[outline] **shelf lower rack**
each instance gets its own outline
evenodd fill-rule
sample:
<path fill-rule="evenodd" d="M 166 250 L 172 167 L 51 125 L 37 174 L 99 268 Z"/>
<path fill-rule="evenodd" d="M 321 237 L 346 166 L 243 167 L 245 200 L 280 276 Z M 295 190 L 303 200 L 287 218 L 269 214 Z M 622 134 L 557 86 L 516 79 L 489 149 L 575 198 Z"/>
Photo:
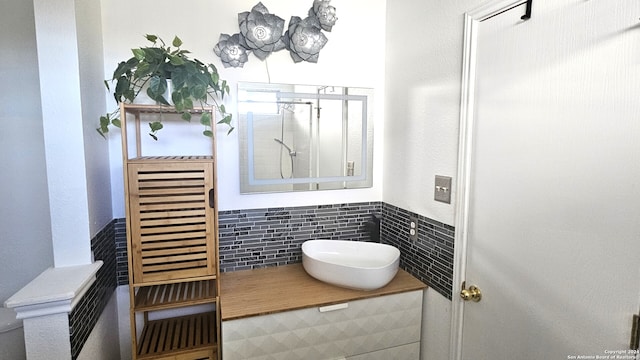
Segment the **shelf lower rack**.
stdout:
<path fill-rule="evenodd" d="M 173 283 L 149 286 L 140 287 L 137 292 L 135 298 L 135 311 L 149 311 L 173 308 L 180 306 L 187 306 L 215 302 L 217 297 L 215 280 L 202 280 L 200 281 L 195 281 L 179 283 Z"/>
<path fill-rule="evenodd" d="M 163 359 L 173 355 L 184 354 L 182 355 L 191 354 L 195 356 L 199 359 L 215 359 L 217 350 L 215 316 L 215 312 L 203 313 L 173 318 L 150 321 L 144 327 L 141 338 L 138 344 L 137 355 L 136 359 Z"/>

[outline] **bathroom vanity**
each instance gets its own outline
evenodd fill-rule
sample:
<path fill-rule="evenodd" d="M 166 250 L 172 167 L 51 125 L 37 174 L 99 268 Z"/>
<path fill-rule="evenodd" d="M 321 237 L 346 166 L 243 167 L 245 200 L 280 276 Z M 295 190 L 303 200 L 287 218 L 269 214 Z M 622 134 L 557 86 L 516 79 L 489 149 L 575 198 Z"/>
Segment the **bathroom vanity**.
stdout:
<path fill-rule="evenodd" d="M 427 286 L 401 269 L 396 276 L 386 287 L 370 291 L 352 290 L 327 284 L 317 280 L 308 275 L 300 264 L 263 269 L 223 273 L 221 280 L 222 354 L 224 360 L 287 359 L 419 359 L 423 290 Z"/>

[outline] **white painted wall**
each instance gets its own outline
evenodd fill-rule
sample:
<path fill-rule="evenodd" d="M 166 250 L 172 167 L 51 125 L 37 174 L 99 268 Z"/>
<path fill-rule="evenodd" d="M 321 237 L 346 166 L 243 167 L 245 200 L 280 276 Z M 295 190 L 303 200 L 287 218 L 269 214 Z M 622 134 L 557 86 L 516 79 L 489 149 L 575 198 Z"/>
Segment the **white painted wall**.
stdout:
<path fill-rule="evenodd" d="M 132 48 L 147 45 L 143 35 L 149 33 L 159 35 L 168 42 L 177 34 L 184 42 L 184 48 L 191 50 L 193 56 L 205 62 L 211 62 L 218 66 L 221 76 L 230 82 L 233 98 L 238 81 L 311 84 L 316 85 L 343 85 L 375 88 L 377 102 L 374 107 L 376 132 L 374 162 L 374 187 L 368 189 L 291 193 L 239 195 L 238 142 L 237 131 L 226 137 L 226 127 L 218 130 L 218 163 L 219 207 L 223 210 L 367 201 L 380 201 L 382 197 L 382 148 L 384 96 L 385 0 L 368 1 L 364 0 L 336 1 L 331 2 L 337 9 L 339 19 L 332 32 L 326 34 L 329 41 L 321 53 L 318 64 L 304 63 L 295 64 L 286 50 L 273 54 L 264 63 L 252 55 L 243 68 L 224 68 L 212 49 L 218 41 L 220 33 L 234 34 L 238 32 L 237 14 L 251 9 L 258 1 L 193 0 L 188 6 L 167 0 L 142 0 L 133 2 L 125 0 L 102 1 L 105 66 L 105 78 L 110 77 L 117 63 L 130 57 Z M 112 131 L 110 139 L 113 216 L 118 218 L 124 217 L 122 174 L 119 131 Z M 270 12 L 282 17 L 288 23 L 291 16 L 305 17 L 313 1 L 271 0 L 263 2 Z M 228 110 L 235 113 L 235 105 L 231 99 L 226 105 Z M 106 95 L 110 109 L 116 104 Z M 160 134 L 161 140 L 170 134 L 166 132 Z M 154 16 L 140 16 L 150 12 Z M 195 132 L 199 138 L 200 127 Z"/>
<path fill-rule="evenodd" d="M 433 201 L 435 175 L 453 176 L 454 186 L 456 179 L 462 57 L 463 25 L 463 13 L 481 4 L 482 0 L 431 1 L 416 0 L 396 0 L 388 2 L 386 14 L 386 80 L 385 143 L 383 181 L 383 201 L 450 225 L 454 225 L 455 203 L 449 205 Z M 451 310 L 451 302 L 433 290 L 427 290 L 423 323 L 422 359 L 433 360 L 446 359 L 449 355 L 448 342 L 450 330 L 449 314 Z"/>
<path fill-rule="evenodd" d="M 0 49 L 0 83 L 5 85 L 0 87 L 0 123 L 2 127 L 0 134 L 0 223 L 0 243 L 2 247 L 0 254 L 0 304 L 37 276 L 41 272 L 53 264 L 53 251 L 51 241 L 51 228 L 49 220 L 49 207 L 42 123 L 42 115 L 39 98 L 39 83 L 34 23 L 33 3 L 28 1 L 1 0 L 0 5 Z"/>
<path fill-rule="evenodd" d="M 386 79 L 385 144 L 383 182 L 383 201 L 454 226 L 455 203 L 449 205 L 433 201 L 434 176 L 439 175 L 452 176 L 455 184 L 456 179 L 463 31 L 463 13 L 481 4 L 481 0 L 431 1 L 409 0 L 395 0 L 386 7 Z M 449 315 L 451 311 L 451 302 L 433 290 L 427 289 L 423 319 L 422 359 L 431 360 L 446 359 L 449 355 L 448 343 L 450 330 Z"/>
<path fill-rule="evenodd" d="M 102 66 L 99 4 L 88 0 L 34 0 L 34 7 L 43 122 L 54 261 L 56 267 L 78 265 L 91 263 L 90 238 L 110 220 L 109 211 L 110 206 L 108 192 L 108 177 L 105 169 L 107 162 L 106 145 L 97 143 L 93 138 L 97 137 L 93 126 L 84 122 L 99 117 L 104 108 L 99 90 L 102 86 L 99 80 Z"/>
<path fill-rule="evenodd" d="M 480 0 L 432 1 L 410 0 L 393 0 L 387 8 L 387 33 L 386 78 L 387 85 L 385 138 L 384 171 L 383 179 L 384 185 L 383 198 L 385 202 L 454 226 L 454 204 L 449 205 L 433 201 L 435 174 L 456 178 L 461 71 L 462 63 L 463 13 L 484 2 Z"/>
<path fill-rule="evenodd" d="M 118 329 L 120 348 L 120 360 L 128 360 L 132 358 L 131 326 L 130 319 L 130 298 L 128 285 L 121 285 L 116 288 L 118 323 Z"/>
<path fill-rule="evenodd" d="M 103 79 L 104 58 L 103 56 L 101 7 L 95 0 L 75 0 L 76 21 L 78 50 L 82 115 L 82 126 L 84 141 L 84 147 L 86 178 L 90 233 L 92 238 L 106 225 L 112 220 L 111 193 L 109 163 L 109 149 L 103 138 L 95 131 L 96 125 L 95 119 L 106 112 L 106 106 L 102 100 L 104 92 Z"/>
<path fill-rule="evenodd" d="M 88 207 L 87 203 L 84 149 L 81 122 L 82 117 L 79 81 L 78 51 L 76 39 L 75 13 L 73 0 L 46 1 L 34 0 L 34 7 L 38 52 L 45 147 L 54 259 L 55 266 L 68 266 L 90 263 Z M 84 241 L 76 244 L 80 238 Z"/>
<path fill-rule="evenodd" d="M 86 342 L 77 359 L 80 360 L 109 360 L 118 359 L 125 360 L 131 356 L 130 351 L 126 357 L 121 357 L 120 342 L 120 338 L 118 330 L 118 293 L 116 290 L 112 295 L 103 312 Z M 125 339 L 125 344 L 130 343 L 130 339 Z"/>

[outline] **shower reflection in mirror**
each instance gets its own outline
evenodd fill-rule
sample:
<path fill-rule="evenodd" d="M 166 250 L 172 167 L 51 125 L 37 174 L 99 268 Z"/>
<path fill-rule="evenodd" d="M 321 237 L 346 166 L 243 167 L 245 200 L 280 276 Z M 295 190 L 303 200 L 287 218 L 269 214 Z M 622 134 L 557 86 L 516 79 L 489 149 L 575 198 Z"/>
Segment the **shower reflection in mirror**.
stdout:
<path fill-rule="evenodd" d="M 279 112 L 281 116 L 280 131 L 280 138 L 274 138 L 274 141 L 281 145 L 281 149 L 279 159 L 280 176 L 282 179 L 289 178 L 293 178 L 295 170 L 294 165 L 294 158 L 298 153 L 290 147 L 284 142 L 285 131 L 285 114 L 295 114 L 294 102 L 279 102 Z M 285 178 L 283 167 L 283 157 L 286 155 L 290 165 L 288 170 L 290 174 Z"/>
<path fill-rule="evenodd" d="M 240 177 L 241 193 L 315 190 L 372 187 L 373 123 L 371 116 L 372 89 L 332 86 L 319 86 L 253 83 L 239 83 L 238 88 L 238 110 L 240 146 Z"/>

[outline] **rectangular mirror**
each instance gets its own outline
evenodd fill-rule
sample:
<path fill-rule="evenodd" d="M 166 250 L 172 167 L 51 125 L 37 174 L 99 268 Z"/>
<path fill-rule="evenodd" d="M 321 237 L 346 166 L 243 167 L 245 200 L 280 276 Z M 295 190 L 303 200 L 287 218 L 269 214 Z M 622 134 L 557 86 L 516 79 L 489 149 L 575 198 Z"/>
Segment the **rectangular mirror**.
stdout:
<path fill-rule="evenodd" d="M 374 89 L 334 86 L 319 86 L 257 83 L 238 83 L 238 123 L 240 151 L 240 193 L 300 191 L 372 187 L 373 147 L 373 124 L 371 107 Z"/>

